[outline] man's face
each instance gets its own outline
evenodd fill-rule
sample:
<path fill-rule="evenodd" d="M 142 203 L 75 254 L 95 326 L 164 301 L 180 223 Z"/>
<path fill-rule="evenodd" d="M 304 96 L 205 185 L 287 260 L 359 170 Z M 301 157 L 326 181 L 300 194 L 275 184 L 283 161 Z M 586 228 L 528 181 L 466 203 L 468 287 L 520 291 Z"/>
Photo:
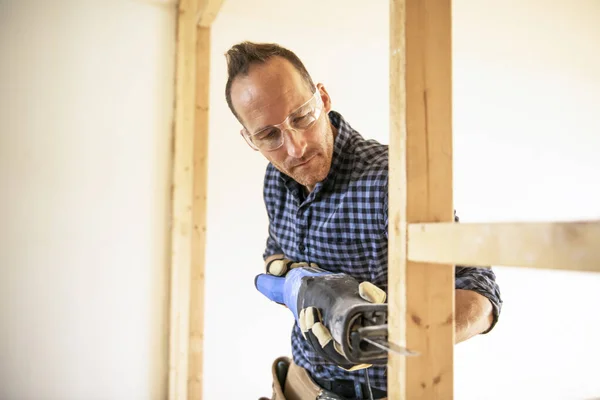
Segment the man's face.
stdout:
<path fill-rule="evenodd" d="M 264 64 L 251 66 L 248 75 L 237 77 L 232 84 L 231 93 L 232 102 L 245 127 L 251 134 L 264 127 L 279 124 L 287 118 L 289 114 L 308 101 L 313 95 L 301 75 L 289 61 L 279 57 L 274 57 Z M 291 177 L 299 183 L 312 190 L 316 184 L 326 178 L 330 168 L 333 150 L 333 131 L 327 115 L 331 108 L 330 99 L 324 87 L 318 84 L 318 91 L 324 105 L 318 120 L 307 130 L 284 130 L 283 135 L 283 145 L 277 149 L 270 151 L 263 149 L 258 149 L 277 169 Z"/>

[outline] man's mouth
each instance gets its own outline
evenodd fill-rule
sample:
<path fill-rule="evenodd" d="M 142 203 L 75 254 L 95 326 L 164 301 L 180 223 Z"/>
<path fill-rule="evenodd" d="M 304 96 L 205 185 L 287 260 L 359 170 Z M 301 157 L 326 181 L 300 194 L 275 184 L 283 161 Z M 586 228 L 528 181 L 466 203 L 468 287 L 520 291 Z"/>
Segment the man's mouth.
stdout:
<path fill-rule="evenodd" d="M 316 155 L 313 155 L 309 157 L 309 158 L 302 162 L 296 164 L 291 168 L 297 168 L 305 165 L 311 161 L 315 156 Z"/>

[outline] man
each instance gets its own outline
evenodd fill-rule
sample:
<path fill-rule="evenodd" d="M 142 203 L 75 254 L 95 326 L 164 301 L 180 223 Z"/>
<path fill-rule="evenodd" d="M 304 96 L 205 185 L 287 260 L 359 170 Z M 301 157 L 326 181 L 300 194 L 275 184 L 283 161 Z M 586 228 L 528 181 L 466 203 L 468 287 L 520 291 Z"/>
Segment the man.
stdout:
<path fill-rule="evenodd" d="M 332 101 L 323 84 L 315 85 L 303 64 L 293 52 L 277 45 L 244 42 L 234 46 L 226 53 L 229 76 L 226 87 L 226 96 L 229 107 L 243 127 L 241 133 L 251 148 L 258 151 L 269 161 L 264 180 L 264 199 L 269 220 L 269 232 L 263 257 L 268 272 L 282 275 L 292 262 L 314 263 L 327 271 L 347 273 L 360 281 L 368 281 L 387 292 L 388 216 L 388 146 L 362 138 L 339 113 L 332 110 Z M 346 398 L 362 398 L 371 390 L 375 398 L 386 398 L 386 366 L 370 366 L 366 373 L 341 368 L 320 355 L 303 336 L 300 326 L 294 324 L 291 340 L 293 359 L 286 378 L 278 377 L 280 363 L 274 365 L 274 399 L 312 399 L 322 388 Z M 492 269 L 456 267 L 456 343 L 464 341 L 476 335 L 489 332 L 497 322 L 502 302 Z"/>

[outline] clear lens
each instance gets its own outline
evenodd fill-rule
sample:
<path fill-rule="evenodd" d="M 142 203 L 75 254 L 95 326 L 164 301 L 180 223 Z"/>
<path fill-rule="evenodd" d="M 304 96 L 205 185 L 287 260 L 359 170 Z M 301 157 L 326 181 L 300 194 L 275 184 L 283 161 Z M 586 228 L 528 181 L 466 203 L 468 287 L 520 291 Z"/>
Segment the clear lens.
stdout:
<path fill-rule="evenodd" d="M 292 127 L 296 129 L 306 129 L 308 128 L 316 121 L 315 116 L 315 111 L 314 109 L 305 115 L 294 118 L 291 122 Z"/>
<path fill-rule="evenodd" d="M 318 119 L 322 110 L 323 104 L 319 95 L 318 89 L 312 98 L 288 116 L 288 118 L 280 124 L 268 127 L 251 135 L 245 129 L 241 132 L 252 147 L 266 151 L 272 151 L 282 146 L 284 141 L 282 129 L 292 129 L 299 132 L 303 132 L 313 126 Z"/>
<path fill-rule="evenodd" d="M 282 144 L 282 132 L 279 128 L 275 128 L 271 127 L 263 130 L 250 137 L 255 146 L 261 149 L 267 150 L 274 149 L 278 147 Z"/>

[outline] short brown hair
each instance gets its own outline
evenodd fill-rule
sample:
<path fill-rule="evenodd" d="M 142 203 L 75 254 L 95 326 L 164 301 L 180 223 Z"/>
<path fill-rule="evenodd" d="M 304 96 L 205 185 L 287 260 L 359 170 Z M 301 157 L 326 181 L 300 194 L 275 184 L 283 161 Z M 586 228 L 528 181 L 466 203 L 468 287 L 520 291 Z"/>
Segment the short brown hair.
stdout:
<path fill-rule="evenodd" d="M 264 63 L 273 57 L 278 56 L 288 60 L 298 71 L 312 93 L 317 89 L 303 63 L 295 53 L 275 43 L 256 43 L 245 41 L 231 47 L 224 56 L 226 56 L 228 71 L 228 79 L 226 85 L 226 98 L 229 108 L 239 121 L 242 122 L 239 116 L 234 109 L 231 98 L 231 86 L 234 79 L 239 75 L 246 76 L 251 65 Z"/>

